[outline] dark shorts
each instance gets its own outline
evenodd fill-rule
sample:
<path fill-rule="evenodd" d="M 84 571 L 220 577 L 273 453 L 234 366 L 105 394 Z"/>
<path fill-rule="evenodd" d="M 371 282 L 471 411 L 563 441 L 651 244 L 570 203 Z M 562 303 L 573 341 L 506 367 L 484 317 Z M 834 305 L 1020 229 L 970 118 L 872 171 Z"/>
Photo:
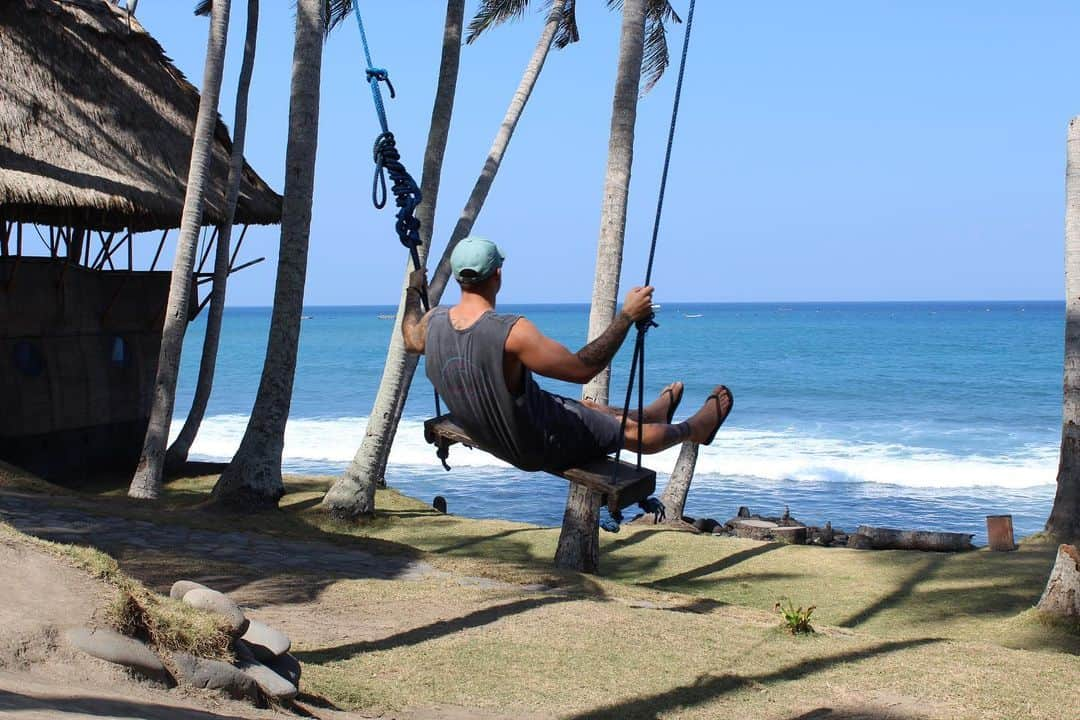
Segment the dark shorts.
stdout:
<path fill-rule="evenodd" d="M 616 417 L 587 407 L 576 400 L 548 393 L 548 407 L 545 413 L 545 470 L 558 471 L 604 457 L 621 448 L 623 439 L 620 420 Z"/>

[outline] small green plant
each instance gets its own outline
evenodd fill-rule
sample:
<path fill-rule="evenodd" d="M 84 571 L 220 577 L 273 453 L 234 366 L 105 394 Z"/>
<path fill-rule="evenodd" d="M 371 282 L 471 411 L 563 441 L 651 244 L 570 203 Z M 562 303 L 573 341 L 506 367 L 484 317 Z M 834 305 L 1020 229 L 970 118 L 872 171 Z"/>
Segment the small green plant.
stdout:
<path fill-rule="evenodd" d="M 810 623 L 810 617 L 817 606 L 810 606 L 804 609 L 802 606 L 796 608 L 790 599 L 786 599 L 786 606 L 781 602 L 777 602 L 773 608 L 780 613 L 784 621 L 784 626 L 792 635 L 805 634 L 811 634 L 815 632 L 814 628 Z"/>

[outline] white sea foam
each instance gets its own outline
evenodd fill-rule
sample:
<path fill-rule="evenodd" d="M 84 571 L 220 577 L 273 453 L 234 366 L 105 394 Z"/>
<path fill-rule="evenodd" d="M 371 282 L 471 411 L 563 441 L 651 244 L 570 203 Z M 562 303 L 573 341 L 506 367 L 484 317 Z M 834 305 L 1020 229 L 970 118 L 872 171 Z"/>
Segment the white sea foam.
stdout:
<path fill-rule="evenodd" d="M 932 449 L 870 442 L 852 442 L 834 438 L 801 436 L 795 433 L 724 429 L 713 446 L 701 448 L 696 475 L 698 483 L 707 483 L 709 477 L 734 476 L 772 480 L 873 482 L 923 488 L 980 486 L 1016 488 L 1053 484 L 1056 473 L 1056 447 L 1028 447 L 1009 456 L 974 455 L 960 456 Z M 285 465 L 292 468 L 315 465 L 346 465 L 364 437 L 366 418 L 292 419 L 287 425 L 284 452 Z M 227 460 L 236 451 L 246 425 L 246 417 L 235 415 L 206 417 L 192 453 L 202 459 Z M 403 421 L 391 453 L 392 464 L 439 467 L 433 448 L 424 442 L 421 421 Z M 504 468 L 508 465 L 484 453 L 455 447 L 450 458 L 453 467 Z M 676 448 L 648 459 L 648 465 L 666 474 L 672 470 L 679 452 Z M 178 429 L 182 422 L 173 422 L 174 429 Z"/>

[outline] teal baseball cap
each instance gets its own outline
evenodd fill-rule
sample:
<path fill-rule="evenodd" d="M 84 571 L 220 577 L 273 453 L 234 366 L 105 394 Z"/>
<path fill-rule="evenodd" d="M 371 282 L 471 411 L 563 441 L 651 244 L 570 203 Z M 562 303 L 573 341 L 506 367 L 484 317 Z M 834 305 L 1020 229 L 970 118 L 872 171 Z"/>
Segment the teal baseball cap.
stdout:
<path fill-rule="evenodd" d="M 505 257 L 496 244 L 482 237 L 469 236 L 458 243 L 451 255 L 451 268 L 455 278 L 461 283 L 468 284 L 474 284 L 482 282 L 491 276 L 496 270 L 502 266 Z"/>

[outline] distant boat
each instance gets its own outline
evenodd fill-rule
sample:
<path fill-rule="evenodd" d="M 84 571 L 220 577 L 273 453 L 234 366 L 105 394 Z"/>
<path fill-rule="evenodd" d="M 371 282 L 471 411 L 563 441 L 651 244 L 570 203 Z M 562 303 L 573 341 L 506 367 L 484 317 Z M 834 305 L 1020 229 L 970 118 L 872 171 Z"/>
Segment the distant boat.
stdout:
<path fill-rule="evenodd" d="M 703 314 L 699 313 L 684 313 L 684 317 L 687 318 L 699 318 L 703 317 Z"/>
<path fill-rule="evenodd" d="M 301 316 L 302 321 L 303 320 L 309 320 L 313 318 L 313 316 L 308 315 L 305 315 Z"/>
<path fill-rule="evenodd" d="M 379 318 L 377 319 L 386 320 L 393 320 L 397 317 L 393 314 L 380 314 L 376 316 Z"/>

